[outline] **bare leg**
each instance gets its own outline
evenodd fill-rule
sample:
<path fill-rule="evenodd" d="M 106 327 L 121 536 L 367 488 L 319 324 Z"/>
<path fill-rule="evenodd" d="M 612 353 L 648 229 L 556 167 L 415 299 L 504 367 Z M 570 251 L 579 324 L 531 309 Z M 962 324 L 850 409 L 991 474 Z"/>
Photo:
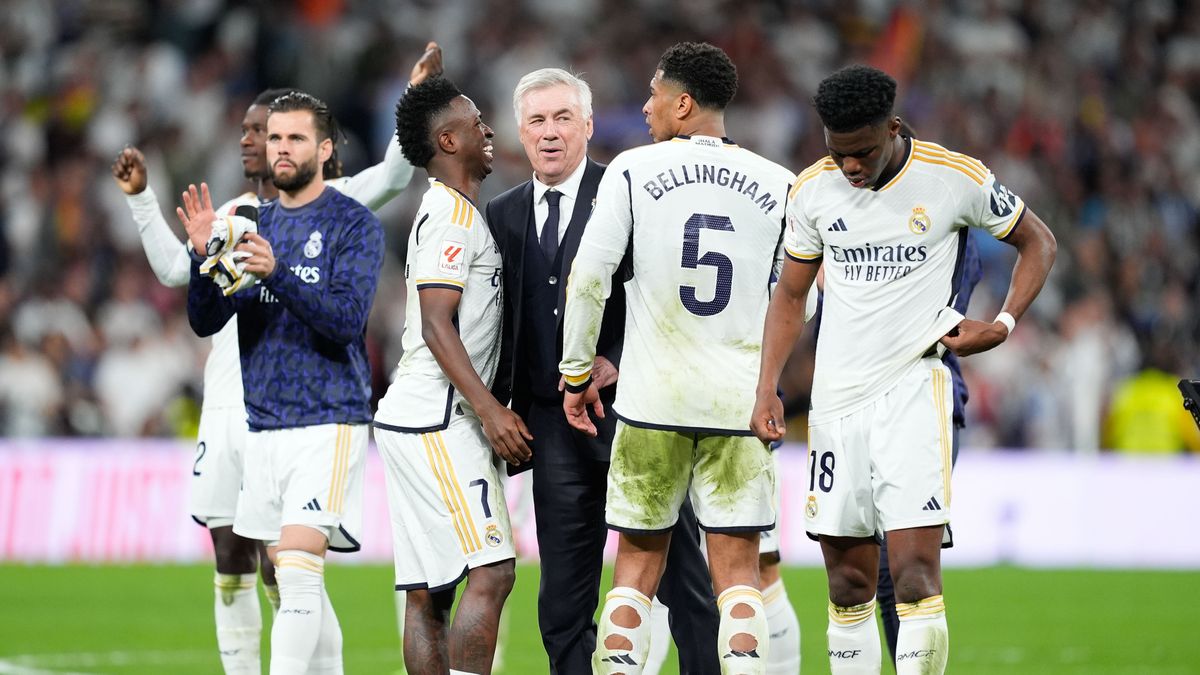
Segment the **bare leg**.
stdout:
<path fill-rule="evenodd" d="M 449 634 L 449 658 L 451 667 L 457 670 L 484 674 L 491 673 L 501 613 L 505 602 L 512 589 L 515 579 L 515 561 L 511 559 L 469 570 L 466 587 L 454 617 Z"/>
<path fill-rule="evenodd" d="M 450 666 L 448 629 L 451 609 L 455 598 L 454 588 L 431 594 L 428 590 L 413 590 L 407 592 L 404 644 L 405 665 L 411 675 L 446 675 Z"/>

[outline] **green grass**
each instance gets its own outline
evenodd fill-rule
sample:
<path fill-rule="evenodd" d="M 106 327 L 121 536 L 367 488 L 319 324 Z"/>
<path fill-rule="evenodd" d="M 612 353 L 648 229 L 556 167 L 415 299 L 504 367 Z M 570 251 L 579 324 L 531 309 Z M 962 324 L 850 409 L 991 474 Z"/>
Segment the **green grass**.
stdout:
<path fill-rule="evenodd" d="M 944 574 L 951 631 L 951 673 L 1010 674 L 1200 674 L 1200 574 L 1184 572 L 1034 571 L 1008 567 L 971 570 L 951 569 Z M 220 673 L 212 625 L 212 570 L 205 566 L 59 567 L 0 565 L 0 673 Z M 396 673 L 399 655 L 391 593 L 391 567 L 329 566 L 328 584 L 344 630 L 346 673 Z M 504 674 L 547 673 L 536 625 L 537 567 L 523 564 L 508 610 Z M 784 578 L 802 624 L 805 673 L 829 672 L 824 654 L 825 581 L 820 569 L 788 569 Z"/>

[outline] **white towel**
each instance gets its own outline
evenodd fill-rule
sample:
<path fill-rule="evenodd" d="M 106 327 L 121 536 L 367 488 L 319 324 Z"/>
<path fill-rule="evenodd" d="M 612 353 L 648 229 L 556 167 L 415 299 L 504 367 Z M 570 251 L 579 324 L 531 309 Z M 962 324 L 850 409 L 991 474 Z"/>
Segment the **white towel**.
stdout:
<path fill-rule="evenodd" d="M 257 232 L 257 225 L 253 220 L 237 215 L 226 215 L 218 217 L 213 226 L 213 230 L 206 245 L 208 256 L 199 269 L 200 273 L 209 276 L 221 288 L 224 295 L 229 296 L 258 282 L 258 276 L 245 272 L 244 261 L 250 254 L 233 250 L 246 233 Z"/>

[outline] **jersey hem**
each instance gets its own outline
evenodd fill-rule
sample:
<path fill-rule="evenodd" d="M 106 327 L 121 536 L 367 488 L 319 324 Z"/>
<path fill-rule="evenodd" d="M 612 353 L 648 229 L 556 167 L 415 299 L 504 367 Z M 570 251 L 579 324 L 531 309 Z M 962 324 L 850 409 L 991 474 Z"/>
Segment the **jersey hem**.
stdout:
<path fill-rule="evenodd" d="M 639 428 L 686 433 L 700 433 L 729 436 L 752 436 L 753 432 L 748 429 L 744 430 L 735 430 L 724 428 L 716 428 L 658 424 L 634 420 L 614 411 L 614 413 L 619 420 L 630 426 Z"/>

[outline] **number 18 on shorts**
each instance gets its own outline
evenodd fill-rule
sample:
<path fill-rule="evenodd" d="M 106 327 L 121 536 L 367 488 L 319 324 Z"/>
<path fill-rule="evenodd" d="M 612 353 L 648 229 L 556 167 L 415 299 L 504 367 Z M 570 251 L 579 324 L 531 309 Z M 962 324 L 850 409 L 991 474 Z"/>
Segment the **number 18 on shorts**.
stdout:
<path fill-rule="evenodd" d="M 923 359 L 890 390 L 865 407 L 840 418 L 810 426 L 807 466 L 807 496 L 804 506 L 806 529 L 812 535 L 871 537 L 886 531 L 950 523 L 950 481 L 952 446 L 952 385 L 949 371 L 938 359 Z"/>

